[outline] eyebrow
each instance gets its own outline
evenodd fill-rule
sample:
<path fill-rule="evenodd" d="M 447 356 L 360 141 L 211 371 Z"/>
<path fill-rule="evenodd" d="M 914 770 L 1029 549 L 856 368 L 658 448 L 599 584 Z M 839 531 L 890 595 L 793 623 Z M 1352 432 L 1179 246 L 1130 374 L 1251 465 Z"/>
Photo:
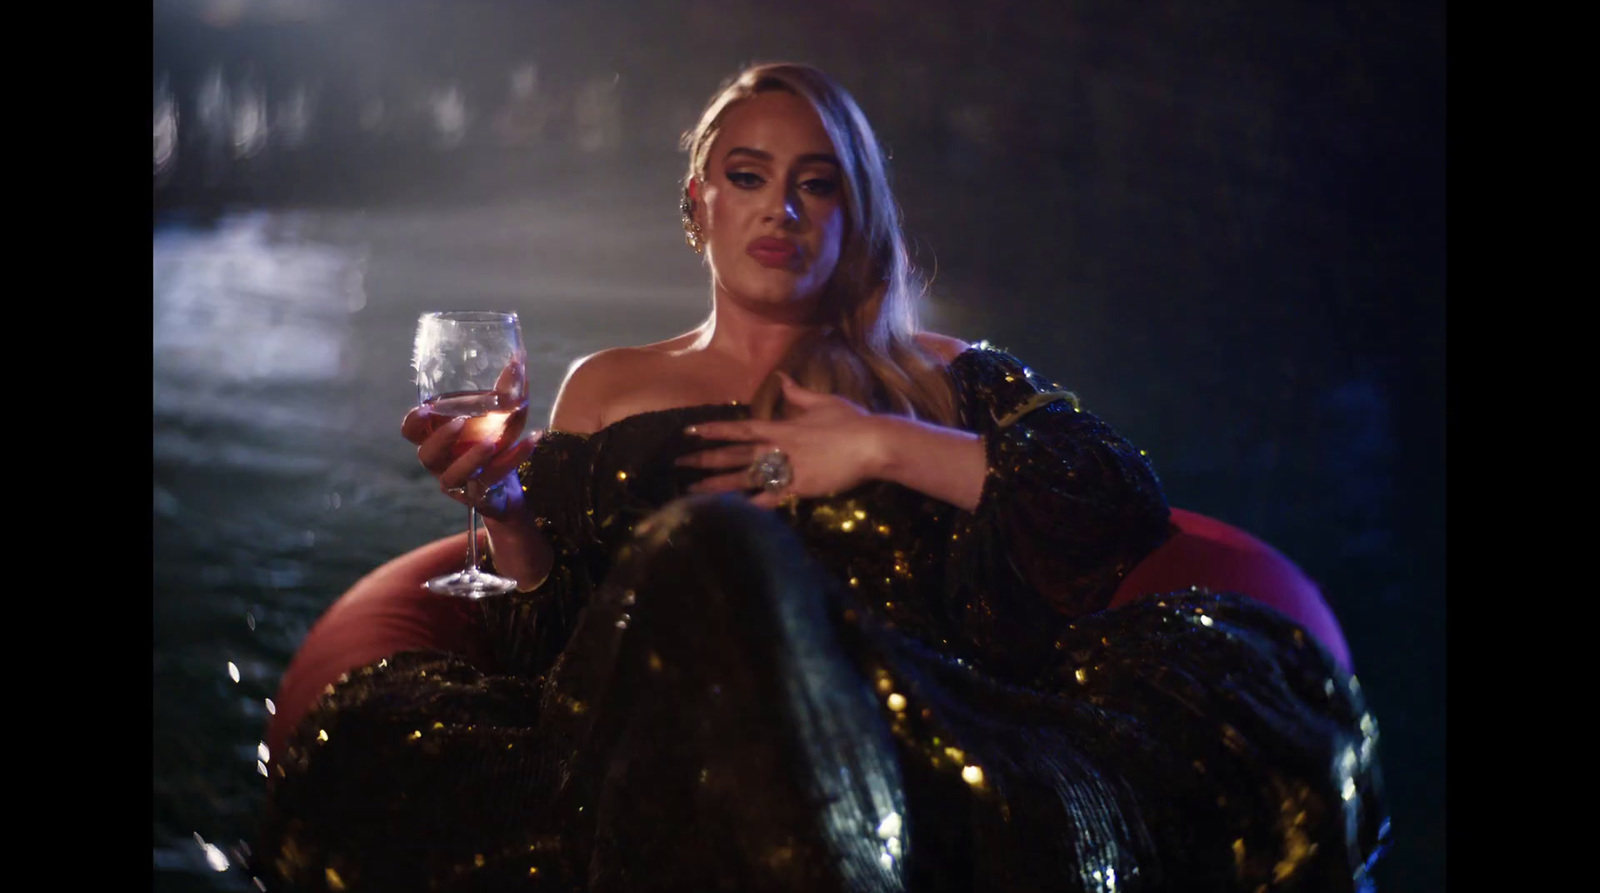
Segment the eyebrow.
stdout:
<path fill-rule="evenodd" d="M 774 159 L 770 153 L 757 149 L 745 147 L 734 147 L 727 152 L 724 157 L 725 161 L 736 156 L 749 156 L 764 161 L 770 162 Z M 810 153 L 799 156 L 796 161 L 800 163 L 807 163 L 818 162 L 830 164 L 836 167 L 842 167 L 836 156 L 830 153 Z"/>

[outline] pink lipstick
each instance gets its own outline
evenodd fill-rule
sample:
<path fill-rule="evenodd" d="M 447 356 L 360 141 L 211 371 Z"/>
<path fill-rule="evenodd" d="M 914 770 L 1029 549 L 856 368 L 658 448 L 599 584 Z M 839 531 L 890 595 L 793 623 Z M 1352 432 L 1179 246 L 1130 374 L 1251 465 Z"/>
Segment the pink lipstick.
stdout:
<path fill-rule="evenodd" d="M 754 240 L 747 248 L 747 253 L 765 267 L 784 268 L 789 266 L 797 253 L 796 245 L 783 239 L 771 237 L 765 237 Z"/>

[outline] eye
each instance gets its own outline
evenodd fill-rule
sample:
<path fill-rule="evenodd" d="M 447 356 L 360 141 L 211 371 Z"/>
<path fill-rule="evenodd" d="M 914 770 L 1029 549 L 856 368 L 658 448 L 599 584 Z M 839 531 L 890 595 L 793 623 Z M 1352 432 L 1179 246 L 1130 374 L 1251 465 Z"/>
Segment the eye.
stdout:
<path fill-rule="evenodd" d="M 802 189 L 814 195 L 821 197 L 832 196 L 839 186 L 835 180 L 824 178 L 813 178 L 804 181 L 800 184 Z"/>
<path fill-rule="evenodd" d="M 738 187 L 746 189 L 756 188 L 763 184 L 764 180 L 760 175 L 747 171 L 731 171 L 726 174 L 728 181 Z"/>

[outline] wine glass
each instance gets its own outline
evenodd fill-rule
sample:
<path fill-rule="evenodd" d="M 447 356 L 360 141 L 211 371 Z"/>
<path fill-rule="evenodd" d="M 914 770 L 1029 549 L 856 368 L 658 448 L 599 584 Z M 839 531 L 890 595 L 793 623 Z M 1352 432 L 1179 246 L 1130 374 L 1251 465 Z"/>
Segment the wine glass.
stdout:
<path fill-rule="evenodd" d="M 526 362 L 519 320 L 514 312 L 482 311 L 438 311 L 421 314 L 417 323 L 413 360 L 420 403 L 428 407 L 432 432 L 460 417 L 468 417 L 451 452 L 451 460 L 458 459 L 476 444 L 491 439 L 499 441 L 518 436 L 527 411 Z M 435 593 L 474 599 L 515 590 L 516 581 L 483 572 L 478 567 L 477 510 L 470 505 L 467 568 L 426 581 L 425 587 Z"/>

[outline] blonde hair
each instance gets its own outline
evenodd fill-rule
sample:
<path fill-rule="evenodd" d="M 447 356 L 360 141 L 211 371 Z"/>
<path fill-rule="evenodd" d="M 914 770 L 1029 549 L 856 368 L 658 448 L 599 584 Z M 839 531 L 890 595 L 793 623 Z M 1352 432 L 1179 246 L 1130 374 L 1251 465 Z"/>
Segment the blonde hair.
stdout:
<path fill-rule="evenodd" d="M 891 193 L 884 156 L 873 131 L 854 99 L 836 82 L 810 65 L 775 63 L 751 66 L 726 83 L 707 105 L 696 127 L 683 136 L 682 146 L 689 156 L 689 170 L 683 185 L 687 201 L 691 182 L 706 177 L 710 152 L 725 114 L 733 105 L 758 93 L 774 90 L 788 91 L 810 102 L 832 142 L 842 169 L 846 223 L 839 261 L 820 299 L 821 326 L 789 351 L 777 367 L 811 390 L 841 395 L 874 411 L 894 413 L 954 426 L 959 416 L 954 389 L 941 361 L 917 342 L 917 302 L 924 290 L 906 251 L 898 206 Z M 757 418 L 778 415 L 782 389 L 773 375 L 759 388 L 752 407 Z"/>

